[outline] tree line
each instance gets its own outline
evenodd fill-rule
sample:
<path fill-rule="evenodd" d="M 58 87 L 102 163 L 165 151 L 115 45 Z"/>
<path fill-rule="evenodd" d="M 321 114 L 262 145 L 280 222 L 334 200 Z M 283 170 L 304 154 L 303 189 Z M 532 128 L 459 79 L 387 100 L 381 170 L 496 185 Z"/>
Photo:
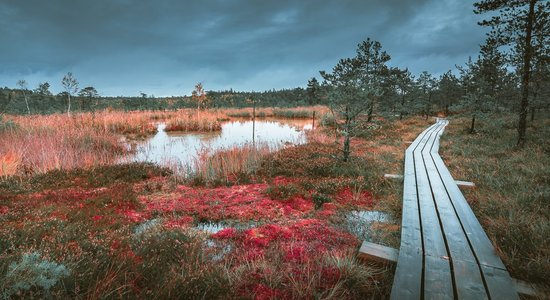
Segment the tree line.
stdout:
<path fill-rule="evenodd" d="M 78 89 L 78 82 L 74 76 L 68 74 L 63 78 L 66 78 L 66 84 L 71 84 L 71 79 L 75 81 L 69 89 L 55 95 L 50 91 L 50 86 L 48 82 L 40 83 L 35 89 L 29 89 L 28 85 L 25 80 L 20 80 L 17 84 L 17 88 L 0 87 L 0 113 L 11 114 L 43 114 L 79 112 L 88 112 L 104 110 L 121 110 L 125 111 L 140 110 L 171 110 L 185 108 L 197 108 L 197 103 L 193 96 L 181 96 L 157 97 L 141 92 L 139 96 L 130 97 L 126 96 L 105 97 L 100 95 L 97 89 L 91 85 Z M 204 108 L 245 107 L 251 106 L 250 99 L 255 99 L 258 106 L 269 107 L 291 107 L 313 105 L 318 104 L 318 100 L 314 100 L 307 97 L 307 93 L 304 88 L 299 87 L 290 89 L 272 90 L 257 92 L 247 92 L 230 90 L 216 91 L 205 91 L 206 98 L 201 105 Z"/>

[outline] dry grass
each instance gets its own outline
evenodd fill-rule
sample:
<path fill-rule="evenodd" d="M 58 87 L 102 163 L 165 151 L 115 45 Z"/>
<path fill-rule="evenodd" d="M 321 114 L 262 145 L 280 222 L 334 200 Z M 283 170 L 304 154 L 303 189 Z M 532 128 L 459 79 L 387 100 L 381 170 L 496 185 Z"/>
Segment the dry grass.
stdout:
<path fill-rule="evenodd" d="M 205 149 L 189 168 L 185 177 L 193 181 L 197 184 L 227 184 L 231 183 L 238 184 L 246 183 L 250 181 L 250 177 L 254 175 L 260 166 L 262 161 L 267 155 L 275 150 L 274 146 L 267 144 L 247 144 L 243 146 L 238 146 L 213 152 L 207 149 Z"/>
<path fill-rule="evenodd" d="M 125 151 L 124 147 L 119 143 L 119 137 L 111 133 L 89 126 L 85 119 L 78 117 L 70 118 L 60 115 L 47 116 L 15 117 L 9 118 L 18 126 L 13 129 L 0 132 L 0 138 L 2 142 L 0 146 L 0 163 L 2 167 L 2 175 L 9 175 L 41 173 L 54 169 L 68 169 L 78 167 L 86 167 L 113 163 L 117 156 Z"/>

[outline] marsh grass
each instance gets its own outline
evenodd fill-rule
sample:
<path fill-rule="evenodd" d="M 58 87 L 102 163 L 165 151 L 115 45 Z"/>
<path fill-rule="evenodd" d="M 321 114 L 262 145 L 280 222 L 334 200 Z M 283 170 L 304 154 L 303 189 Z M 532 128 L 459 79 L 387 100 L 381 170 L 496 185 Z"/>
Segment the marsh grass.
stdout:
<path fill-rule="evenodd" d="M 223 149 L 215 151 L 211 151 L 205 148 L 194 161 L 192 166 L 186 167 L 187 171 L 184 175 L 185 179 L 197 185 L 218 185 L 241 184 L 250 182 L 255 175 L 265 157 L 277 148 L 275 145 L 271 145 L 264 143 L 255 144 L 247 143 L 248 144 L 235 146 L 227 149 Z"/>
<path fill-rule="evenodd" d="M 50 116 L 48 117 L 37 117 L 33 120 L 29 118 L 19 117 L 12 121 L 18 126 L 12 130 L 1 132 L 0 137 L 2 141 L 0 145 L 0 162 L 3 176 L 14 175 L 41 173 L 54 169 L 68 169 L 78 167 L 87 167 L 113 163 L 117 156 L 122 154 L 127 150 L 119 143 L 119 137 L 108 132 L 100 131 L 82 124 L 81 119 L 66 118 L 62 121 L 60 116 Z"/>
<path fill-rule="evenodd" d="M 549 203 L 550 189 L 550 119 L 542 118 L 530 123 L 527 132 L 527 143 L 523 150 L 515 147 L 517 135 L 515 128 L 516 115 L 491 115 L 478 122 L 476 135 L 467 133 L 470 119 L 466 116 L 453 118 L 442 137 L 440 153 L 455 179 L 473 181 L 477 186 L 472 189 L 463 189 L 464 194 L 507 267 L 513 277 L 525 280 L 542 283 L 550 276 L 550 211 Z"/>

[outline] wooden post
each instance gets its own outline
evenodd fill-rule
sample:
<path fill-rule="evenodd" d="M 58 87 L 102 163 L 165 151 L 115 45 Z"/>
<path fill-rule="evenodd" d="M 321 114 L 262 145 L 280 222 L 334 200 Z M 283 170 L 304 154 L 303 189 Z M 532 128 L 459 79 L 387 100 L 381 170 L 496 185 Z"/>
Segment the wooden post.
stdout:
<path fill-rule="evenodd" d="M 255 113 L 255 107 L 256 109 L 255 102 L 255 98 L 251 99 L 253 100 L 253 132 L 252 136 L 253 146 L 255 146 L 255 116 L 256 118 Z"/>
<path fill-rule="evenodd" d="M 315 117 L 316 111 L 313 111 L 312 126 L 312 130 L 316 129 L 315 128 Z"/>

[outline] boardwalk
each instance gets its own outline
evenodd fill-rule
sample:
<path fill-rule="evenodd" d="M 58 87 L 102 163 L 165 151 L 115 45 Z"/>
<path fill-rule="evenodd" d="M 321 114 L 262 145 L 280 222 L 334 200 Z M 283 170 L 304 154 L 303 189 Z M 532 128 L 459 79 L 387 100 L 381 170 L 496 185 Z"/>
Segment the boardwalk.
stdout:
<path fill-rule="evenodd" d="M 401 243 L 391 297 L 393 299 L 516 299 L 518 296 L 511 278 L 491 243 L 438 153 L 439 139 L 448 121 L 439 119 L 436 123 L 421 133 L 406 151 L 405 158 Z"/>

